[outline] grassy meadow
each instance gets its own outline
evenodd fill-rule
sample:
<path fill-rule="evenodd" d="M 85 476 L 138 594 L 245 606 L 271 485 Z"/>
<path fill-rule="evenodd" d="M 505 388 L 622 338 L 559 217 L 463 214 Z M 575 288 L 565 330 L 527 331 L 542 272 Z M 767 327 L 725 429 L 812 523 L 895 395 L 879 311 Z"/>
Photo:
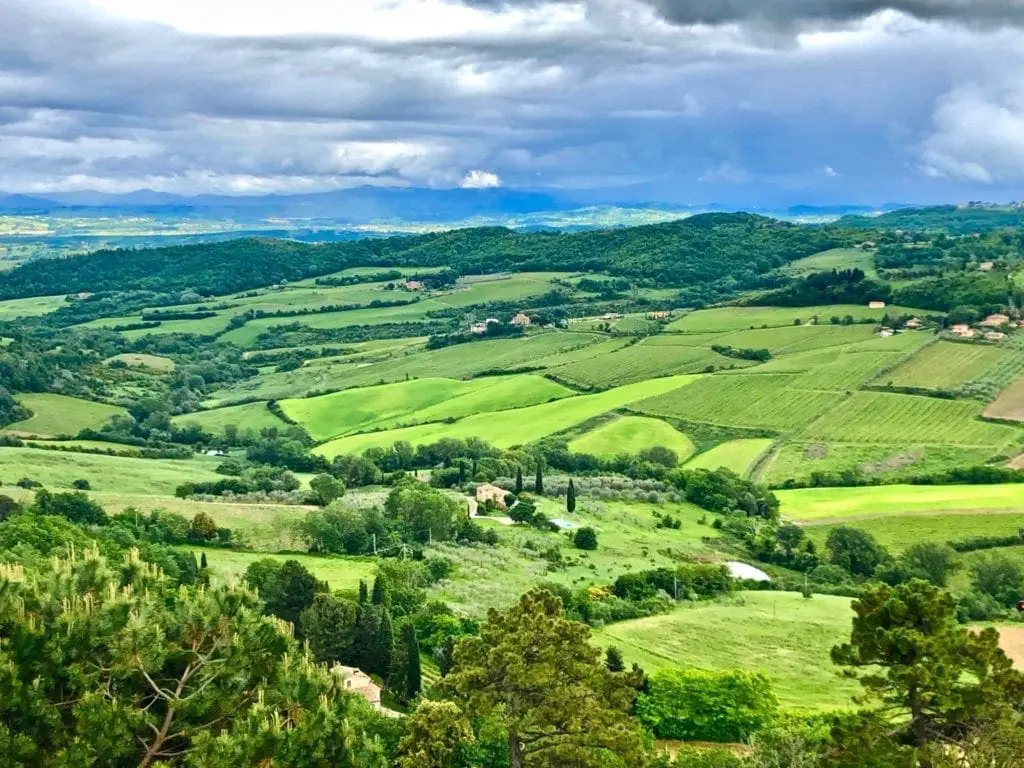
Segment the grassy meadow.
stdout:
<path fill-rule="evenodd" d="M 351 592 L 357 592 L 360 580 L 371 582 L 376 572 L 376 564 L 371 558 L 357 558 L 337 557 L 240 551 L 197 547 L 183 547 L 182 549 L 196 554 L 205 553 L 213 580 L 223 583 L 228 583 L 239 580 L 251 562 L 262 559 L 269 559 L 279 562 L 294 560 L 306 567 L 317 579 L 327 582 L 330 589 Z"/>
<path fill-rule="evenodd" d="M 1024 527 L 1024 512 L 1018 513 L 982 509 L 966 513 L 950 512 L 937 514 L 919 513 L 868 518 L 852 520 L 847 524 L 872 534 L 883 546 L 897 553 L 912 545 L 925 542 L 942 543 L 977 537 L 998 537 L 1013 536 Z M 824 546 L 829 532 L 839 524 L 815 524 L 805 526 L 808 536 L 820 546 Z"/>
<path fill-rule="evenodd" d="M 35 317 L 55 311 L 67 303 L 64 295 L 50 296 L 17 299 L 11 299 L 0 301 L 0 322 L 10 321 L 20 317 Z"/>
<path fill-rule="evenodd" d="M 976 510 L 997 510 L 1024 513 L 1024 484 L 1003 484 L 999 485 L 956 485 L 946 486 L 916 485 L 893 485 L 847 488 L 818 488 L 776 491 L 781 503 L 781 514 L 788 519 L 805 523 L 818 522 L 840 522 L 862 518 L 905 514 L 911 512 L 968 512 Z"/>
<path fill-rule="evenodd" d="M 5 428 L 6 432 L 41 437 L 52 437 L 60 435 L 74 436 L 83 429 L 100 429 L 111 417 L 127 413 L 125 409 L 84 399 L 55 394 L 44 393 L 18 395 L 16 400 L 33 412 L 29 419 L 10 424 Z"/>
<path fill-rule="evenodd" d="M 194 424 L 214 435 L 223 433 L 226 426 L 231 425 L 237 426 L 241 432 L 248 430 L 256 432 L 269 427 L 284 429 L 290 426 L 268 409 L 266 402 L 256 402 L 235 406 L 230 406 L 180 415 L 173 418 L 172 422 L 177 425 Z"/>
<path fill-rule="evenodd" d="M 131 368 L 142 368 L 157 372 L 166 373 L 172 372 L 175 368 L 175 362 L 167 357 L 145 354 L 124 353 L 112 357 L 104 361 L 108 364 L 115 362 L 122 362 Z"/>
<path fill-rule="evenodd" d="M 773 439 L 755 438 L 753 439 L 738 439 L 725 442 L 695 456 L 686 463 L 686 469 L 704 469 L 713 470 L 721 468 L 728 469 L 742 476 L 746 476 L 758 459 L 771 447 Z"/>
<path fill-rule="evenodd" d="M 682 462 L 688 459 L 696 450 L 693 444 L 686 435 L 662 420 L 635 416 L 618 416 L 570 441 L 569 450 L 573 452 L 590 454 L 608 458 L 621 454 L 636 454 L 645 449 L 657 446 L 668 448 L 676 452 Z"/>

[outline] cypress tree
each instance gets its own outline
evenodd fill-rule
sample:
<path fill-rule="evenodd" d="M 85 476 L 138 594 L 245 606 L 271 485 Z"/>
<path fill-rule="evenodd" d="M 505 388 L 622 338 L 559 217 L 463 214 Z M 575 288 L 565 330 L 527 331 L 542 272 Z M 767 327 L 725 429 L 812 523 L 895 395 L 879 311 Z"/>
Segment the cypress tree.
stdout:
<path fill-rule="evenodd" d="M 374 579 L 371 601 L 373 605 L 380 606 L 386 606 L 390 604 L 390 598 L 387 587 L 386 579 L 383 576 L 379 575 Z"/>
<path fill-rule="evenodd" d="M 460 484 L 465 482 L 466 480 L 465 464 L 463 460 L 460 459 L 458 466 L 458 480 Z"/>
<path fill-rule="evenodd" d="M 383 608 L 381 612 L 379 627 L 374 648 L 373 661 L 374 671 L 386 680 L 390 676 L 395 641 L 393 624 L 389 609 Z"/>
<path fill-rule="evenodd" d="M 369 596 L 366 582 L 361 579 L 359 583 L 358 602 L 359 605 L 367 605 Z"/>
<path fill-rule="evenodd" d="M 568 485 L 566 500 L 566 508 L 568 513 L 574 513 L 576 506 L 576 498 L 573 480 L 570 477 Z"/>
<path fill-rule="evenodd" d="M 415 699 L 422 690 L 422 680 L 420 651 L 416 629 L 412 622 L 407 622 L 403 630 L 404 638 L 404 645 L 407 653 L 406 670 L 406 681 L 405 694 L 408 701 Z"/>
<path fill-rule="evenodd" d="M 474 479 L 475 478 L 477 474 L 477 461 L 475 457 L 472 461 L 472 470 L 471 475 Z"/>
<path fill-rule="evenodd" d="M 540 461 L 537 461 L 534 488 L 535 493 L 539 495 L 543 493 L 543 484 L 542 469 Z"/>
<path fill-rule="evenodd" d="M 523 476 L 521 467 L 517 467 L 517 470 L 515 484 L 515 491 L 516 495 L 522 494 L 523 488 Z"/>
<path fill-rule="evenodd" d="M 201 552 L 200 568 L 204 570 L 208 568 L 207 556 L 205 552 Z"/>

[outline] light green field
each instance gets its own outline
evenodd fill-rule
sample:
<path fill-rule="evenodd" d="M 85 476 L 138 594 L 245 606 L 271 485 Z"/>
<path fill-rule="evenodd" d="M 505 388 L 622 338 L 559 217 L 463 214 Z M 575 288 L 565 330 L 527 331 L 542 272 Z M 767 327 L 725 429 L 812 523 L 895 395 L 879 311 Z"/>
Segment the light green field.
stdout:
<path fill-rule="evenodd" d="M 283 431 L 290 426 L 267 409 L 267 402 L 256 402 L 235 406 L 231 406 L 173 417 L 172 421 L 175 425 L 196 424 L 208 433 L 216 435 L 223 433 L 225 426 L 236 425 L 242 433 L 249 429 L 256 433 L 265 428 L 272 427 Z"/>
<path fill-rule="evenodd" d="M 543 331 L 521 338 L 488 340 L 457 345 L 405 355 L 401 354 L 375 362 L 363 361 L 333 365 L 307 365 L 294 371 L 267 374 L 215 392 L 205 405 L 214 406 L 243 398 L 278 399 L 302 397 L 315 390 L 337 389 L 405 381 L 412 378 L 442 378 L 459 379 L 471 377 L 482 372 L 499 371 L 507 372 L 526 367 L 533 368 L 558 365 L 563 354 L 577 353 L 582 356 L 590 346 L 598 347 L 603 337 L 589 333 Z M 621 345 L 626 340 L 618 339 L 613 342 Z"/>
<path fill-rule="evenodd" d="M 867 383 L 887 367 L 896 364 L 904 353 L 886 351 L 882 352 L 852 351 L 841 353 L 832 361 L 810 369 L 795 380 L 795 386 L 801 389 L 836 391 L 847 391 L 855 389 Z"/>
<path fill-rule="evenodd" d="M 387 447 L 398 441 L 407 441 L 414 445 L 435 442 L 445 437 L 465 439 L 476 437 L 502 448 L 527 444 L 577 425 L 587 420 L 650 396 L 670 391 L 693 383 L 696 377 L 679 376 L 656 379 L 625 386 L 590 395 L 580 395 L 526 408 L 473 415 L 450 424 L 438 423 L 351 436 L 329 442 L 317 448 L 316 452 L 329 458 L 341 454 L 358 454 L 371 447 Z"/>
<path fill-rule="evenodd" d="M 9 321 L 21 317 L 34 317 L 55 311 L 67 303 L 64 295 L 26 298 L 0 301 L 0 321 Z"/>
<path fill-rule="evenodd" d="M 816 315 L 820 324 L 827 325 L 832 316 L 844 317 L 850 315 L 856 320 L 881 320 L 884 315 L 921 314 L 921 310 L 895 306 L 879 309 L 871 309 L 865 305 L 825 305 L 809 307 L 723 307 L 693 312 L 670 324 L 666 330 L 671 332 L 700 333 L 743 330 L 753 328 L 789 326 L 811 322 Z"/>
<path fill-rule="evenodd" d="M 976 448 L 944 445 L 868 444 L 859 443 L 793 442 L 783 446 L 767 465 L 759 478 L 762 482 L 777 485 L 788 479 L 806 481 L 813 472 L 838 472 L 846 470 L 859 470 L 868 475 L 892 479 L 922 475 L 957 467 L 983 465 L 991 456 L 994 450 L 989 447 Z"/>
<path fill-rule="evenodd" d="M 875 392 L 855 392 L 852 396 L 811 424 L 802 435 L 802 439 L 809 440 L 873 443 L 943 444 L 1000 447 L 1020 433 L 1011 427 L 986 423 L 979 419 L 985 404 L 974 401 L 956 401 L 920 396 Z"/>
<path fill-rule="evenodd" d="M 802 276 L 817 272 L 858 268 L 862 270 L 869 276 L 875 275 L 874 256 L 874 251 L 852 248 L 837 248 L 794 261 L 786 266 L 783 271 L 794 276 Z"/>
<path fill-rule="evenodd" d="M 736 374 L 704 377 L 690 387 L 647 400 L 637 405 L 637 410 L 655 415 L 720 425 L 785 430 L 794 429 L 808 422 L 837 400 L 835 393 L 795 390 L 795 377 L 790 375 L 752 373 L 748 375 Z"/>
<path fill-rule="evenodd" d="M 550 369 L 550 373 L 560 379 L 588 388 L 604 388 L 632 383 L 661 376 L 702 372 L 709 368 L 717 369 L 734 367 L 739 368 L 752 366 L 754 362 L 725 357 L 705 348 L 678 346 L 648 346 L 643 341 L 605 355 Z"/>
<path fill-rule="evenodd" d="M 573 391 L 535 374 L 505 377 L 484 377 L 468 381 L 443 378 L 427 378 L 379 386 L 347 390 L 314 398 L 281 401 L 281 407 L 288 416 L 303 426 L 315 440 L 326 440 L 355 433 L 468 416 L 478 413 L 525 407 L 572 395 Z"/>
<path fill-rule="evenodd" d="M 570 451 L 604 457 L 612 457 L 622 454 L 634 455 L 648 448 L 659 446 L 674 451 L 682 463 L 696 451 L 693 444 L 684 434 L 662 420 L 635 416 L 616 417 L 616 418 L 586 433 L 570 442 L 568 446 Z"/>
<path fill-rule="evenodd" d="M 204 548 L 182 547 L 183 551 L 196 552 L 197 558 L 202 551 L 206 553 L 208 565 L 215 580 L 225 583 L 240 580 L 249 564 L 259 559 L 270 559 L 279 562 L 294 560 L 302 564 L 318 579 L 326 582 L 331 590 L 356 591 L 361 580 L 369 583 L 377 572 L 374 560 L 362 558 L 326 557 L 297 554 L 271 554 L 267 553 Z"/>
<path fill-rule="evenodd" d="M 918 514 L 854 519 L 844 524 L 868 532 L 884 546 L 894 552 L 899 552 L 917 543 L 943 543 L 977 537 L 1012 536 L 1024 527 L 1024 514 L 1006 513 L 991 513 L 981 510 L 972 513 Z M 839 524 L 806 525 L 807 534 L 817 545 L 824 547 L 829 532 Z"/>
<path fill-rule="evenodd" d="M 130 354 L 129 353 L 116 355 L 104 361 L 108 364 L 115 361 L 119 361 L 123 362 L 130 367 L 136 367 L 147 368 L 159 372 L 170 372 L 174 370 L 176 364 L 170 358 L 146 354 Z"/>
<path fill-rule="evenodd" d="M 745 476 L 757 461 L 772 445 L 773 439 L 740 439 L 728 441 L 694 457 L 685 466 L 686 470 L 701 469 L 713 470 L 723 468 L 730 470 L 741 476 Z"/>
<path fill-rule="evenodd" d="M 77 398 L 54 394 L 23 394 L 16 397 L 20 403 L 31 410 L 33 414 L 29 419 L 8 425 L 4 431 L 12 433 L 42 437 L 51 437 L 59 435 L 75 435 L 83 429 L 100 429 L 111 417 L 127 413 L 122 408 Z"/>
<path fill-rule="evenodd" d="M 594 632 L 594 642 L 601 646 L 615 645 L 622 651 L 626 664 L 639 663 L 648 674 L 667 669 L 693 667 L 712 670 L 741 669 L 764 672 L 772 681 L 783 709 L 797 711 L 823 711 L 853 707 L 852 697 L 861 691 L 857 682 L 842 678 L 840 670 L 831 663 L 830 648 L 849 639 L 853 616 L 848 598 L 817 595 L 808 600 L 796 593 L 774 592 L 746 592 L 729 601 L 702 604 L 680 608 L 669 614 L 616 623 Z"/>
<path fill-rule="evenodd" d="M 47 488 L 70 488 L 74 480 L 86 479 L 94 490 L 131 494 L 173 496 L 176 486 L 189 481 L 210 481 L 222 478 L 212 470 L 216 462 L 197 460 L 161 460 L 116 456 L 97 455 L 26 448 L 0 448 L 0 480 L 5 486 L 12 485 L 24 476 L 42 483 Z"/>
<path fill-rule="evenodd" d="M 942 486 L 893 485 L 847 488 L 819 488 L 776 491 L 781 503 L 781 514 L 789 519 L 804 522 L 834 522 L 875 516 L 896 517 L 914 512 L 932 513 L 952 511 L 997 510 L 1024 513 L 1024 484 L 1004 484 L 1000 485 L 964 485 Z M 971 535 L 970 531 L 964 530 L 961 537 Z"/>
<path fill-rule="evenodd" d="M 874 334 L 873 325 L 840 325 L 822 324 L 818 325 L 786 326 L 764 329 L 759 328 L 739 331 L 719 335 L 710 343 L 727 345 L 740 349 L 767 349 L 774 355 L 781 355 L 839 346 L 870 340 Z"/>
<path fill-rule="evenodd" d="M 884 381 L 878 382 L 896 386 L 901 386 L 951 390 L 969 381 L 984 377 L 989 370 L 1002 362 L 1004 358 L 1014 356 L 1013 352 L 998 347 L 940 341 L 926 347 L 894 371 L 882 377 Z"/>

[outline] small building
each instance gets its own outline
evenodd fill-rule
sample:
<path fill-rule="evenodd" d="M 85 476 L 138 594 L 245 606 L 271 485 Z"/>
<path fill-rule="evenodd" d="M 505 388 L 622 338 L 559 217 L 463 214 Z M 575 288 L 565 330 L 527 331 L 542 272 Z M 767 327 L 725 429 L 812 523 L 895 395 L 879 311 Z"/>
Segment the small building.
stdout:
<path fill-rule="evenodd" d="M 664 320 L 670 318 L 670 312 L 666 311 L 662 311 L 652 311 L 647 313 L 647 319 L 654 320 Z"/>
<path fill-rule="evenodd" d="M 423 282 L 415 280 L 407 280 L 403 285 L 404 289 L 408 291 L 420 291 L 424 290 L 425 286 Z"/>
<path fill-rule="evenodd" d="M 985 340 L 995 342 L 1001 341 L 1006 338 L 1006 334 L 1002 332 L 994 331 L 989 331 L 984 334 Z"/>
<path fill-rule="evenodd" d="M 881 327 L 878 331 L 878 336 L 885 338 L 892 337 L 895 333 L 892 328 L 885 327 Z"/>
<path fill-rule="evenodd" d="M 474 334 L 481 335 L 487 332 L 487 323 L 475 323 L 470 326 L 470 331 Z"/>
<path fill-rule="evenodd" d="M 989 272 L 993 270 L 996 264 L 992 261 L 987 261 L 979 264 L 979 270 L 985 272 Z"/>
<path fill-rule="evenodd" d="M 507 505 L 505 501 L 508 492 L 501 487 L 491 484 L 483 484 L 478 486 L 475 491 L 475 497 L 477 502 L 482 504 L 488 501 L 502 509 L 506 509 Z"/>
<path fill-rule="evenodd" d="M 919 318 L 913 317 L 905 323 L 905 328 L 914 330 L 919 329 L 923 326 L 923 322 Z"/>
<path fill-rule="evenodd" d="M 525 328 L 530 326 L 531 322 L 530 317 L 523 313 L 518 313 L 512 318 L 511 323 L 512 325 L 521 327 Z"/>
<path fill-rule="evenodd" d="M 950 329 L 950 333 L 955 336 L 962 338 L 973 338 L 975 334 L 973 329 L 968 324 L 954 324 Z"/>
<path fill-rule="evenodd" d="M 1010 318 L 1006 315 L 1001 313 L 997 313 L 988 316 L 979 323 L 983 326 L 990 327 L 997 327 L 1010 323 Z"/>
<path fill-rule="evenodd" d="M 868 306 L 871 309 L 883 309 L 887 306 L 885 301 L 875 301 L 869 301 Z"/>
<path fill-rule="evenodd" d="M 381 709 L 381 688 L 373 682 L 369 675 L 357 668 L 340 665 L 336 665 L 331 672 L 341 677 L 343 688 L 363 697 L 376 709 Z"/>
<path fill-rule="evenodd" d="M 614 312 L 609 312 L 602 315 L 601 320 L 617 320 L 621 318 L 620 313 Z"/>

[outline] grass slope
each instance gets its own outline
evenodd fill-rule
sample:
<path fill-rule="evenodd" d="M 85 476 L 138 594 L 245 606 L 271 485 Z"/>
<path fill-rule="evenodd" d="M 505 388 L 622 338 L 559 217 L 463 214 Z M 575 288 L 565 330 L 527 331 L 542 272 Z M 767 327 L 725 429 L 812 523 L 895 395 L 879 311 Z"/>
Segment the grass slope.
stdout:
<path fill-rule="evenodd" d="M 671 332 L 698 333 L 732 331 L 754 328 L 790 326 L 809 323 L 816 316 L 822 324 L 828 323 L 831 317 L 836 316 L 842 318 L 850 314 L 855 320 L 880 320 L 887 311 L 893 316 L 905 314 L 921 314 L 920 310 L 901 307 L 890 307 L 882 309 L 871 309 L 863 305 L 825 305 L 808 307 L 725 307 L 702 310 L 690 313 L 670 324 L 667 330 Z"/>
<path fill-rule="evenodd" d="M 298 561 L 320 580 L 327 582 L 331 590 L 356 591 L 361 580 L 370 582 L 376 573 L 376 565 L 372 560 L 361 558 L 327 557 L 297 554 L 277 554 L 187 547 L 186 551 L 198 553 L 205 551 L 212 576 L 221 583 L 229 583 L 241 578 L 249 564 L 257 560 L 270 559 L 279 562 L 290 560 Z"/>
<path fill-rule="evenodd" d="M 1024 513 L 1024 485 L 1016 484 L 974 485 L 934 486 L 894 485 L 846 488 L 820 488 L 777 491 L 783 517 L 803 522 L 824 522 L 876 516 L 897 516 L 911 512 L 927 512 L 987 510 L 1005 510 Z M 962 531 L 962 535 L 970 535 L 968 531 Z"/>
<path fill-rule="evenodd" d="M 445 437 L 462 438 L 478 437 L 502 448 L 530 443 L 552 434 L 568 429 L 592 418 L 653 395 L 677 389 L 694 381 L 696 377 L 678 376 L 650 380 L 613 389 L 597 394 L 576 396 L 525 408 L 473 415 L 450 424 L 438 423 L 345 437 L 322 445 L 315 451 L 329 458 L 341 454 L 360 453 L 371 447 L 386 447 L 401 439 L 415 445 L 433 442 Z"/>
<path fill-rule="evenodd" d="M 728 441 L 698 455 L 688 461 L 685 468 L 689 470 L 696 469 L 707 469 L 712 470 L 720 468 L 728 469 L 742 476 L 746 474 L 756 462 L 772 444 L 773 440 L 760 438 L 754 439 L 739 439 Z"/>
<path fill-rule="evenodd" d="M 111 417 L 127 413 L 123 408 L 72 397 L 54 394 L 23 394 L 16 398 L 20 403 L 31 410 L 33 414 L 29 419 L 8 425 L 4 431 L 40 437 L 50 437 L 58 435 L 75 435 L 83 429 L 91 428 L 97 429 L 103 426 Z"/>
<path fill-rule="evenodd" d="M 164 373 L 173 371 L 175 367 L 175 362 L 171 359 L 166 357 L 147 354 L 138 354 L 126 353 L 114 356 L 106 360 L 105 363 L 109 364 L 116 361 L 120 361 L 133 368 L 146 368 L 158 372 Z"/>
<path fill-rule="evenodd" d="M 848 598 L 817 596 L 809 600 L 796 593 L 743 592 L 733 601 L 703 604 L 681 608 L 669 614 L 616 623 L 594 632 L 594 642 L 604 647 L 614 645 L 620 648 L 627 663 L 637 662 L 649 673 L 680 667 L 694 667 L 712 670 L 739 668 L 767 673 L 783 706 L 787 710 L 820 711 L 854 706 L 850 698 L 860 690 L 855 682 L 844 679 L 829 658 L 832 646 L 848 639 L 853 616 Z"/>
<path fill-rule="evenodd" d="M 33 317 L 53 312 L 66 304 L 64 295 L 47 296 L 0 301 L 0 321 L 9 321 L 21 317 Z"/>
<path fill-rule="evenodd" d="M 644 417 L 630 416 L 622 416 L 607 422 L 571 441 L 568 446 L 570 451 L 605 457 L 613 457 L 620 454 L 634 454 L 651 447 L 660 446 L 675 451 L 682 462 L 695 452 L 695 448 L 687 436 L 662 420 Z"/>
<path fill-rule="evenodd" d="M 1001 536 L 1013 536 L 1024 527 L 1024 514 L 987 512 L 981 509 L 975 512 L 965 513 L 921 514 L 901 515 L 853 520 L 845 524 L 866 531 L 875 537 L 882 545 L 895 552 L 899 552 L 914 544 L 925 542 L 942 543 L 976 537 Z M 808 536 L 823 548 L 829 532 L 838 524 L 806 526 Z"/>
<path fill-rule="evenodd" d="M 266 427 L 285 429 L 289 425 L 268 410 L 266 401 L 235 406 L 231 406 L 177 416 L 172 419 L 175 425 L 195 424 L 211 434 L 221 434 L 227 425 L 236 425 L 242 432 L 249 430 L 257 432 Z"/>
<path fill-rule="evenodd" d="M 897 369 L 883 377 L 887 385 L 950 390 L 972 380 L 984 377 L 987 372 L 1006 358 L 1014 355 L 1011 351 L 996 347 L 940 341 L 925 348 Z"/>

